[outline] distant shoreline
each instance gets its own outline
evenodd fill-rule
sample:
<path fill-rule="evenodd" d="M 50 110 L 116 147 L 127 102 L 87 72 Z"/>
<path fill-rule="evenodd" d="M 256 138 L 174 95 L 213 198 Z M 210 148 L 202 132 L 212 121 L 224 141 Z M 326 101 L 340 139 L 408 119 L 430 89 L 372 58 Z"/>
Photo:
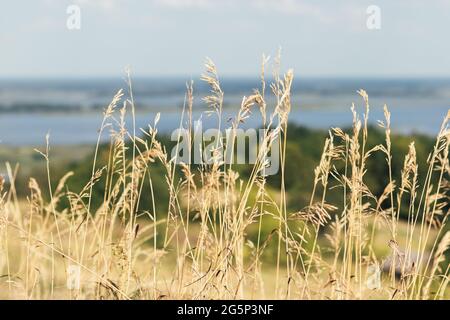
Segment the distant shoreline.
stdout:
<path fill-rule="evenodd" d="M 350 125 L 350 107 L 353 102 L 358 110 L 362 111 L 362 102 L 356 91 L 361 88 L 365 89 L 370 97 L 370 109 L 369 121 L 376 126 L 377 120 L 384 120 L 383 105 L 387 104 L 392 114 L 392 131 L 407 134 L 415 132 L 435 136 L 450 106 L 450 79 L 444 78 L 409 79 L 381 78 L 298 78 L 293 84 L 291 101 L 292 107 L 290 118 L 292 123 L 310 128 L 328 129 L 332 127 L 345 127 Z M 71 145 L 95 143 L 104 108 L 108 105 L 115 92 L 120 88 L 126 87 L 123 78 L 110 78 L 108 79 L 44 79 L 0 80 L 0 145 L 40 145 L 45 139 L 45 135 L 50 131 L 52 144 Z M 161 112 L 161 120 L 158 126 L 159 132 L 169 132 L 179 126 L 184 100 L 187 78 L 165 78 L 161 79 L 135 77 L 133 81 L 133 90 L 136 106 L 138 127 L 147 128 L 157 113 Z M 225 94 L 224 107 L 224 120 L 234 117 L 244 95 L 249 95 L 261 85 L 258 79 L 234 78 L 226 78 L 221 79 Z M 201 118 L 215 126 L 214 116 L 208 117 L 200 114 L 207 110 L 201 98 L 210 92 L 203 82 L 196 79 L 194 85 L 194 119 Z M 254 112 L 249 126 L 257 127 L 261 124 L 258 119 L 258 112 Z M 270 87 L 266 87 L 268 108 L 273 108 L 276 102 L 270 99 Z"/>

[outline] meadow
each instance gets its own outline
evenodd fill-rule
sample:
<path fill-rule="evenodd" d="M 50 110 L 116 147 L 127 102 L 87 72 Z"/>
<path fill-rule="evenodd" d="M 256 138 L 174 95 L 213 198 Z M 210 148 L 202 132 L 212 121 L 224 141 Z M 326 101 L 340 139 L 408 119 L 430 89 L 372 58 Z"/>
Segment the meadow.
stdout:
<path fill-rule="evenodd" d="M 158 132 L 159 115 L 145 128 L 136 127 L 136 112 L 131 75 L 127 76 L 127 87 L 117 92 L 105 110 L 94 152 L 87 159 L 55 166 L 49 136 L 45 147 L 33 151 L 42 163 L 39 172 L 7 164 L 7 176 L 0 178 L 0 298 L 7 299 L 359 299 L 448 299 L 450 230 L 448 222 L 449 210 L 449 177 L 450 111 L 443 120 L 436 139 L 418 135 L 409 137 L 392 133 L 390 114 L 387 106 L 377 128 L 368 124 L 371 108 L 368 94 L 362 89 L 357 92 L 357 103 L 350 106 L 351 128 L 332 128 L 328 131 L 310 130 L 289 124 L 293 70 L 282 74 L 278 56 L 269 70 L 266 56 L 261 65 L 260 87 L 244 96 L 236 116 L 222 122 L 224 94 L 216 67 L 211 60 L 207 60 L 202 80 L 210 86 L 210 93 L 202 99 L 209 107 L 208 117 L 217 117 L 217 129 L 230 129 L 231 143 L 223 144 L 218 140 L 211 152 L 212 161 L 202 164 L 180 163 L 170 155 L 174 142 Z M 246 165 L 224 162 L 220 155 L 235 149 L 236 133 L 242 124 L 256 114 L 262 118 L 260 128 L 266 129 L 260 141 L 255 163 Z M 193 126 L 194 84 L 188 81 L 180 124 L 188 133 L 189 145 L 194 151 Z M 275 140 L 278 141 L 280 169 L 277 175 L 267 177 L 268 158 Z M 105 131 L 110 133 L 110 143 L 102 143 L 100 137 Z M 131 114 L 131 124 L 124 121 Z"/>

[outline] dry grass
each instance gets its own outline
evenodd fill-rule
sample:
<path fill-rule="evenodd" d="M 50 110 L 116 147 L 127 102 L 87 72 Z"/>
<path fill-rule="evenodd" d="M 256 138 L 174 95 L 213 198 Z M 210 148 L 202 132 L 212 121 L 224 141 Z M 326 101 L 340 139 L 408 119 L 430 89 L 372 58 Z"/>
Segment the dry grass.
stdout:
<path fill-rule="evenodd" d="M 98 168 L 96 150 L 89 182 L 79 194 L 69 191 L 64 183 L 72 173 L 68 173 L 56 187 L 50 184 L 49 148 L 40 152 L 47 164 L 48 185 L 40 187 L 32 177 L 29 181 L 30 192 L 26 202 L 18 199 L 14 186 L 16 170 L 9 167 L 9 185 L 0 179 L 0 293 L 2 298 L 47 299 L 231 299 L 254 298 L 299 299 L 448 299 L 449 264 L 444 255 L 450 244 L 450 234 L 447 230 L 449 194 L 449 114 L 444 120 L 429 160 L 424 185 L 419 185 L 414 142 L 410 146 L 401 174 L 401 181 L 392 181 L 390 126 L 390 115 L 386 106 L 384 122 L 380 122 L 386 133 L 385 143 L 369 150 L 366 144 L 368 135 L 369 99 L 365 90 L 358 91 L 365 105 L 362 121 L 353 105 L 353 129 L 350 134 L 334 127 L 325 142 L 321 159 L 315 171 L 314 185 L 309 206 L 298 212 L 288 212 L 284 182 L 289 112 L 291 108 L 290 95 L 293 71 L 280 75 L 279 57 L 276 58 L 272 83 L 266 87 L 267 58 L 263 57 L 260 89 L 243 98 L 239 112 L 230 124 L 232 142 L 240 124 L 255 112 L 261 112 L 264 128 L 268 129 L 248 180 L 242 181 L 232 165 L 224 163 L 218 155 L 227 146 L 217 143 L 214 162 L 198 167 L 187 164 L 180 165 L 182 176 L 178 176 L 175 163 L 158 139 L 157 120 L 145 130 L 138 130 L 134 123 L 134 104 L 130 76 L 127 97 L 120 90 L 105 111 L 99 135 L 114 123 L 120 128 L 112 133 L 108 165 Z M 381 197 L 374 196 L 364 182 L 368 159 L 375 152 L 385 153 L 390 181 Z M 212 116 L 217 116 L 219 129 L 226 129 L 221 121 L 224 96 L 215 65 L 208 59 L 203 79 L 211 86 L 211 94 L 203 99 L 209 104 Z M 145 182 L 152 186 L 152 167 L 156 161 L 163 164 L 170 196 L 168 213 L 156 212 L 157 193 L 142 193 Z M 266 189 L 266 157 L 275 138 L 280 138 L 281 185 L 276 197 Z M 189 83 L 180 125 L 187 127 L 192 137 L 193 85 Z M 94 212 L 91 205 L 93 187 L 101 178 L 106 182 L 102 205 Z M 340 208 L 327 201 L 327 192 L 332 186 L 341 188 L 344 206 Z M 277 220 L 277 228 L 263 238 L 261 230 L 267 218 Z M 139 212 L 139 200 L 148 196 L 153 204 L 149 211 Z M 275 247 L 272 263 L 264 263 L 261 257 L 269 246 Z M 277 103 L 269 115 L 266 100 L 269 87 Z M 405 198 L 409 204 L 407 222 L 398 220 Z M 126 130 L 124 118 L 128 112 L 133 114 L 132 130 Z M 258 232 L 256 243 L 251 242 L 247 234 L 254 225 Z M 67 198 L 70 206 L 58 212 L 58 202 Z M 388 254 L 388 264 L 379 252 L 380 245 Z M 50 201 L 44 201 L 43 191 L 50 193 Z M 127 140 L 131 141 L 132 152 L 127 151 Z M 344 170 L 335 169 L 338 162 L 343 164 Z M 386 236 L 380 244 L 379 234 Z M 381 276 L 380 286 L 375 281 Z"/>

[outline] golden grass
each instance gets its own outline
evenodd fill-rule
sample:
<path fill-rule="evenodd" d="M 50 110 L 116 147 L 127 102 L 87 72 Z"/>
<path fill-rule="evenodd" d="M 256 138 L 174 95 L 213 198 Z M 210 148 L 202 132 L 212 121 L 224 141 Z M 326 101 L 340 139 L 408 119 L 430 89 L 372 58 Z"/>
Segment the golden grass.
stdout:
<path fill-rule="evenodd" d="M 385 119 L 380 124 L 386 133 L 385 143 L 369 150 L 366 144 L 368 135 L 369 99 L 364 89 L 359 91 L 365 106 L 362 121 L 353 105 L 353 131 L 349 134 L 338 128 L 332 128 L 324 144 L 322 157 L 314 173 L 314 185 L 309 206 L 298 212 L 288 212 L 284 182 L 289 112 L 291 108 L 290 93 L 293 77 L 291 70 L 281 75 L 277 56 L 270 88 L 276 102 L 270 115 L 266 103 L 266 66 L 268 59 L 263 57 L 260 88 L 243 99 L 238 113 L 230 125 L 233 147 L 237 128 L 254 112 L 261 112 L 264 128 L 268 129 L 248 180 L 242 181 L 232 164 L 222 163 L 218 155 L 213 163 L 195 168 L 190 164 L 181 165 L 181 178 L 176 173 L 176 164 L 158 140 L 157 120 L 141 133 L 135 126 L 135 110 L 130 76 L 127 97 L 120 90 L 105 111 L 99 137 L 113 122 L 120 126 L 111 136 L 110 153 L 107 166 L 99 168 L 97 162 L 99 138 L 92 166 L 92 177 L 80 193 L 67 190 L 65 183 L 72 173 L 68 173 L 56 187 L 51 184 L 49 148 L 40 152 L 47 164 L 48 185 L 40 187 L 32 177 L 29 181 L 30 192 L 26 202 L 17 198 L 14 183 L 16 171 L 8 166 L 9 184 L 0 180 L 0 296 L 7 299 L 234 299 L 251 298 L 302 299 L 448 299 L 449 264 L 444 255 L 450 244 L 450 234 L 447 230 L 450 169 L 448 159 L 450 136 L 448 129 L 450 114 L 445 118 L 428 161 L 429 166 L 423 185 L 419 185 L 414 143 L 410 145 L 401 173 L 401 181 L 392 181 L 390 126 L 390 113 L 385 106 Z M 390 181 L 381 197 L 374 196 L 364 182 L 368 159 L 375 152 L 385 153 Z M 142 192 L 145 182 L 152 186 L 152 167 L 156 161 L 163 164 L 170 196 L 168 212 L 155 212 L 158 194 Z M 218 128 L 223 131 L 222 110 L 224 96 L 214 63 L 208 59 L 203 79 L 211 86 L 211 94 L 204 99 L 218 119 Z M 276 195 L 268 191 L 265 174 L 266 158 L 273 141 L 280 138 L 281 185 Z M 193 86 L 189 83 L 180 125 L 186 123 L 192 137 Z M 101 178 L 106 182 L 102 205 L 94 212 L 91 205 L 93 187 Z M 341 188 L 344 206 L 339 208 L 327 201 L 327 192 L 331 187 L 330 179 Z M 276 221 L 274 230 L 267 236 L 262 236 L 262 227 L 267 219 Z M 148 196 L 153 204 L 149 211 L 139 212 L 139 200 Z M 409 204 L 407 222 L 398 219 L 405 198 Z M 275 248 L 271 263 L 264 262 L 262 256 L 269 247 Z M 132 130 L 125 128 L 125 115 L 131 110 L 133 119 Z M 248 229 L 259 230 L 256 243 L 250 242 Z M 67 198 L 70 207 L 58 212 L 58 202 Z M 132 153 L 127 152 L 126 140 L 131 140 Z M 45 202 L 42 189 L 50 194 L 50 200 Z M 338 162 L 344 164 L 344 171 L 335 169 Z M 226 147 L 217 142 L 216 153 Z"/>

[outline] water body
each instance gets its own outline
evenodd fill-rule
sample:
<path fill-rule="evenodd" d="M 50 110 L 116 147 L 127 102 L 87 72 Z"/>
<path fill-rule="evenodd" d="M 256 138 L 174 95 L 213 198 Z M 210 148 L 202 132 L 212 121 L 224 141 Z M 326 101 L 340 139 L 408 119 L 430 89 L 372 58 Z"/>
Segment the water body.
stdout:
<path fill-rule="evenodd" d="M 383 105 L 387 104 L 391 112 L 392 129 L 396 132 L 409 133 L 418 132 L 435 136 L 450 106 L 450 79 L 303 79 L 295 81 L 292 88 L 292 110 L 290 116 L 291 122 L 313 128 L 345 127 L 351 124 L 352 117 L 350 107 L 353 101 L 360 114 L 364 109 L 362 100 L 355 91 L 363 87 L 369 94 L 371 107 L 370 122 L 375 123 L 379 120 L 383 120 Z M 127 88 L 124 79 L 104 79 L 100 79 L 0 80 L 0 144 L 17 146 L 32 145 L 42 145 L 45 141 L 45 136 L 49 131 L 52 144 L 69 144 L 94 143 L 97 138 L 97 132 L 102 119 L 102 111 L 117 91 L 121 88 Z M 161 113 L 161 119 L 158 127 L 161 132 L 169 133 L 179 125 L 187 79 L 179 78 L 154 79 L 150 78 L 135 78 L 132 83 L 137 112 L 137 127 L 147 128 L 157 113 Z M 244 95 L 249 95 L 261 85 L 257 79 L 243 79 L 223 78 L 221 82 L 225 97 L 223 123 L 234 117 Z M 201 98 L 209 93 L 209 89 L 203 82 L 194 79 L 194 119 L 202 119 L 205 127 L 215 127 L 217 119 L 213 116 L 209 117 L 204 113 L 207 109 Z M 248 127 L 259 127 L 261 122 L 256 110 L 253 115 L 243 126 Z M 108 139 L 107 130 L 102 139 Z M 268 102 L 273 104 L 274 100 L 267 98 Z"/>

